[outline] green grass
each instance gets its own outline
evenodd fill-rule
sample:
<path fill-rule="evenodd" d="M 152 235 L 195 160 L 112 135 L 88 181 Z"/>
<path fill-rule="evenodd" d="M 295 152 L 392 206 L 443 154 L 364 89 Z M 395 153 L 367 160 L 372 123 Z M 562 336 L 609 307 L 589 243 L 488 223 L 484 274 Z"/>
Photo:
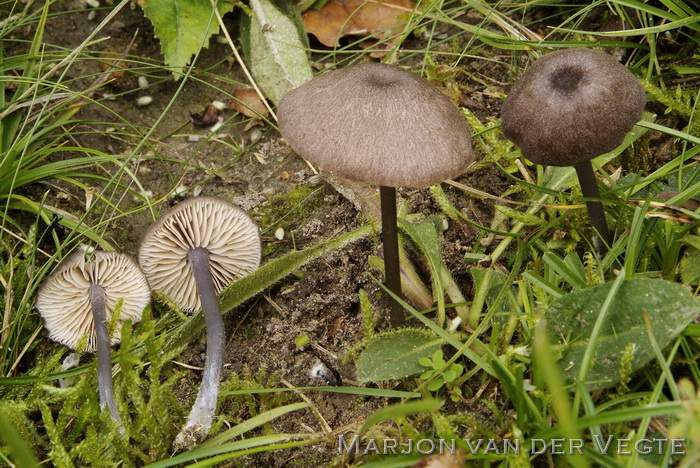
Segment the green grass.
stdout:
<path fill-rule="evenodd" d="M 700 193 L 697 59 L 700 55 L 699 9 L 693 2 L 616 0 L 585 2 L 476 2 L 447 0 L 423 2 L 403 19 L 408 20 L 387 60 L 419 71 L 455 101 L 466 96 L 487 104 L 465 110 L 481 160 L 459 183 L 468 184 L 485 174 L 508 181 L 504 191 L 486 193 L 493 199 L 492 219 L 476 219 L 462 207 L 482 199 L 475 191 L 445 184 L 428 192 L 435 202 L 434 214 L 479 230 L 463 262 L 450 273 L 442 259 L 426 253 L 442 234 L 426 232 L 424 224 L 405 222 L 405 243 L 425 265 L 435 291 L 443 290 L 435 310 L 419 311 L 404 303 L 413 323 L 443 345 L 444 359 L 426 376 L 325 390 L 354 395 L 357 404 L 382 402 L 382 408 L 345 429 L 363 441 L 456 439 L 472 464 L 505 466 L 695 466 L 700 460 L 700 340 L 693 325 L 664 348 L 658 345 L 659 330 L 647 325 L 654 360 L 636 373 L 629 371 L 631 356 L 621 359 L 621 385 L 592 392 L 581 382 L 565 380 L 553 338 L 545 333 L 542 317 L 550 306 L 570 294 L 608 282 L 614 294 L 624 279 L 649 278 L 685 284 L 696 298 L 700 292 L 696 262 L 700 261 L 700 214 L 688 206 Z M 267 371 L 233 374 L 223 385 L 219 415 L 210 439 L 190 452 L 173 456 L 169 447 L 189 406 L 174 395 L 186 373 L 176 362 L 202 326 L 201 316 L 187 318 L 157 301 L 140 324 L 124 326 L 122 347 L 114 353 L 116 400 L 127 422 L 125 435 L 98 409 L 95 360 L 85 356 L 77 369 L 60 370 L 68 351 L 42 337 L 40 320 L 33 308 L 37 287 L 61 260 L 81 243 L 119 250 L 121 240 L 112 236 L 113 227 L 135 216 L 153 217 L 192 171 L 203 175 L 196 183 L 203 186 L 250 156 L 250 148 L 273 131 L 243 145 L 209 133 L 178 155 L 163 149 L 189 138 L 187 115 L 179 125 L 163 125 L 175 101 L 188 98 L 187 85 L 201 85 L 209 96 L 232 97 L 225 89 L 245 84 L 221 72 L 225 58 L 195 63 L 177 83 L 163 62 L 125 51 L 131 79 L 147 77 L 153 89 L 167 85 L 172 91 L 153 125 L 146 126 L 112 110 L 107 93 L 132 100 L 140 90 L 110 88 L 99 74 L 78 73 L 81 64 L 103 61 L 100 31 L 128 2 L 104 9 L 105 20 L 85 32 L 84 41 L 75 50 L 46 42 L 45 31 L 59 16 L 79 13 L 6 0 L 0 8 L 0 74 L 0 290 L 0 463 L 19 466 L 186 466 L 245 465 L 244 457 L 260 452 L 308 454 L 322 446 L 335 465 L 409 466 L 421 457 L 386 454 L 337 454 L 337 434 L 322 430 L 276 433 L 271 423 L 311 410 L 322 428 L 320 409 L 289 391 L 270 393 L 279 383 L 279 376 Z M 596 259 L 583 204 L 572 169 L 532 166 L 502 135 L 496 106 L 527 64 L 549 50 L 570 47 L 614 47 L 647 89 L 648 113 L 619 149 L 598 159 L 595 170 L 608 187 L 602 195 L 615 241 L 606 258 Z M 342 237 L 282 256 L 222 295 L 228 311 L 311 261 L 355 239 L 372 235 L 376 228 L 368 225 Z M 583 454 L 547 455 L 472 453 L 464 438 L 508 439 L 529 446 L 535 439 L 585 439 Z M 318 191 L 302 187 L 258 209 L 266 233 L 292 224 L 322 205 Z M 656 454 L 600 452 L 592 442 L 611 436 L 615 439 L 685 438 L 685 455 L 672 457 L 668 446 Z M 344 66 L 368 59 L 363 39 L 348 38 L 339 49 L 312 49 L 312 62 L 321 65 Z M 382 339 L 374 328 L 383 312 L 360 294 L 365 340 L 347 345 L 357 351 Z M 137 159 L 161 170 L 164 183 L 157 193 L 149 194 L 139 177 Z M 109 129 L 123 149 L 112 154 L 81 143 Z M 213 168 L 201 163 L 200 154 L 213 145 L 227 149 L 229 157 Z M 592 29 L 615 15 L 625 19 L 627 31 L 602 34 Z M 66 211 L 55 204 L 57 190 L 80 198 Z M 239 135 L 246 122 L 231 114 L 222 129 Z M 100 109 L 102 120 L 83 119 L 80 109 Z M 625 259 L 619 277 L 609 273 L 617 255 Z M 590 344 L 581 377 L 585 376 L 596 348 Z M 83 199 L 93 192 L 93 203 L 85 209 Z M 616 313 L 606 302 L 605 314 Z"/>

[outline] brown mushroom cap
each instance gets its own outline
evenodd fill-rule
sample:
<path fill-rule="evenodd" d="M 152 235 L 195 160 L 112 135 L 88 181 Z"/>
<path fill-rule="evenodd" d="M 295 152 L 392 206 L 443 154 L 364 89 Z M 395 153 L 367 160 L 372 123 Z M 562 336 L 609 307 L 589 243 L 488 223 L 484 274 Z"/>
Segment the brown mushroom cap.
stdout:
<path fill-rule="evenodd" d="M 236 205 L 213 197 L 196 197 L 184 201 L 164 213 L 147 231 L 139 249 L 139 262 L 153 290 L 162 292 L 171 298 L 185 310 L 193 311 L 202 307 L 194 276 L 187 262 L 188 250 L 200 247 L 208 249 L 212 279 L 217 293 L 238 278 L 243 276 L 257 268 L 261 259 L 261 240 L 258 227 L 249 215 Z"/>
<path fill-rule="evenodd" d="M 96 343 L 95 326 L 89 295 L 90 284 L 99 284 L 104 290 L 107 317 L 108 322 L 119 300 L 123 300 L 119 317 L 120 322 L 127 320 L 134 322 L 140 321 L 143 311 L 150 301 L 150 291 L 145 276 L 137 264 L 129 256 L 117 252 L 95 251 L 93 260 L 85 260 L 85 251 L 81 250 L 66 258 L 55 272 L 45 280 L 38 292 L 36 306 L 52 339 L 72 349 L 76 347 L 83 336 L 88 335 L 85 351 L 94 352 Z M 117 327 L 110 339 L 112 345 L 119 343 L 121 327 Z"/>
<path fill-rule="evenodd" d="M 577 48 L 558 51 L 543 56 L 527 68 L 504 102 L 502 110 L 502 127 L 505 136 L 519 146 L 523 155 L 537 164 L 559 166 L 572 166 L 612 150 L 620 144 L 625 136 L 641 118 L 646 101 L 644 89 L 631 72 L 606 53 L 594 50 Z"/>
<path fill-rule="evenodd" d="M 308 160 L 326 170 L 345 178 L 383 186 L 425 187 L 459 175 L 475 160 L 470 139 L 470 128 L 465 118 L 446 96 L 422 77 L 398 67 L 374 63 L 366 63 L 325 73 L 289 92 L 279 103 L 278 116 L 281 133 L 295 151 Z"/>

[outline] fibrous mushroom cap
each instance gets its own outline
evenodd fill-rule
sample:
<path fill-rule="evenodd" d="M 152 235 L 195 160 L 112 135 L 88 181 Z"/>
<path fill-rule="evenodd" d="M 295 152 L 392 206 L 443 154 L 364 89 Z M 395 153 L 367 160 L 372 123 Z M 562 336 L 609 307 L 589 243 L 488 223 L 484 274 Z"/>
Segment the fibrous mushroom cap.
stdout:
<path fill-rule="evenodd" d="M 258 226 L 248 214 L 236 205 L 213 197 L 196 197 L 184 201 L 164 213 L 147 231 L 139 249 L 139 262 L 153 290 L 162 292 L 186 310 L 193 311 L 200 308 L 201 304 L 194 276 L 188 263 L 187 255 L 190 249 L 200 247 L 208 249 L 212 278 L 217 293 L 238 278 L 258 268 L 261 258 L 261 240 Z"/>
<path fill-rule="evenodd" d="M 475 160 L 470 139 L 470 128 L 465 118 L 446 96 L 422 77 L 397 67 L 374 63 L 366 63 L 325 73 L 289 92 L 280 102 L 278 112 L 281 133 L 297 153 L 318 166 L 342 177 L 382 186 L 403 186 L 421 188 L 460 175 Z"/>
<path fill-rule="evenodd" d="M 129 256 L 117 252 L 95 251 L 93 260 L 86 260 L 83 249 L 64 259 L 56 271 L 45 280 L 38 293 L 36 305 L 48 331 L 50 338 L 74 350 L 83 336 L 87 335 L 85 351 L 94 352 L 96 343 L 95 326 L 89 294 L 91 284 L 99 284 L 104 289 L 107 320 L 109 320 L 119 301 L 123 300 L 119 314 L 119 321 L 131 320 L 133 322 L 140 322 L 143 311 L 150 301 L 150 291 L 145 276 L 137 264 Z M 121 327 L 116 327 L 111 339 L 111 345 L 119 343 Z"/>
<path fill-rule="evenodd" d="M 529 66 L 509 94 L 502 107 L 502 127 L 505 136 L 520 146 L 523 156 L 538 164 L 560 166 L 571 166 L 612 150 L 620 144 L 625 136 L 641 118 L 646 101 L 644 89 L 630 71 L 606 53 L 588 49 L 567 49 L 545 55 Z"/>

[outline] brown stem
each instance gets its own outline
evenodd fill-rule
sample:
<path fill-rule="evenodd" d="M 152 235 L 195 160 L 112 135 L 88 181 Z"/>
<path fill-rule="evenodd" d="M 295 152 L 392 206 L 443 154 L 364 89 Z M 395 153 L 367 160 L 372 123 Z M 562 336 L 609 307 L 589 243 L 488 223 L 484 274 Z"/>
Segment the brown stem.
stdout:
<path fill-rule="evenodd" d="M 608 249 L 612 242 L 612 238 L 606 220 L 603 205 L 600 201 L 586 201 L 586 203 L 592 225 L 597 234 L 594 238 L 594 245 L 600 257 L 604 257 Z M 575 165 L 576 170 L 584 197 L 591 199 L 600 199 L 600 194 L 595 176 L 590 161 L 584 161 Z"/>
<path fill-rule="evenodd" d="M 382 238 L 384 250 L 385 280 L 387 288 L 396 295 L 401 297 L 401 284 L 400 273 L 396 205 L 396 191 L 394 187 L 390 187 L 380 186 L 380 192 L 382 227 Z M 403 325 L 405 321 L 405 312 L 402 307 L 395 299 L 390 297 L 390 322 L 393 327 L 397 327 Z"/>

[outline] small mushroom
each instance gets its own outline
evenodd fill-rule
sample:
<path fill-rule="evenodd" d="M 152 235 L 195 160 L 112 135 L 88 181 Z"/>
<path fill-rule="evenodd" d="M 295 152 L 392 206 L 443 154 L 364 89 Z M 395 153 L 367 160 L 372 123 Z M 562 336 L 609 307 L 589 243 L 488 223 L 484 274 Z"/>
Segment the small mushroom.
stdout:
<path fill-rule="evenodd" d="M 107 327 L 118 304 L 121 300 L 118 320 L 120 325 L 124 320 L 140 321 L 143 311 L 150 301 L 150 291 L 145 276 L 137 264 L 127 255 L 115 252 L 95 251 L 92 260 L 86 260 L 85 251 L 81 249 L 64 260 L 56 271 L 45 280 L 38 292 L 36 305 L 51 339 L 73 349 L 81 345 L 81 351 L 97 352 L 98 364 L 98 388 L 101 409 L 107 407 L 113 419 L 121 425 L 113 394 L 110 346 L 119 343 L 121 327 L 117 326 L 111 336 Z"/>
<path fill-rule="evenodd" d="M 523 156 L 540 165 L 575 166 L 584 197 L 598 199 L 600 195 L 590 160 L 617 147 L 642 116 L 646 101 L 643 87 L 630 71 L 606 53 L 588 49 L 566 49 L 545 55 L 528 67 L 507 97 L 502 107 L 502 127 L 505 136 L 520 146 Z M 587 205 L 593 226 L 604 242 L 596 246 L 602 256 L 612 241 L 601 201 L 588 201 Z"/>
<path fill-rule="evenodd" d="M 327 171 L 348 179 L 380 185 L 386 285 L 396 295 L 401 295 L 396 214 L 396 186 L 420 188 L 432 185 L 461 174 L 475 159 L 470 140 L 470 129 L 464 116 L 442 93 L 425 79 L 409 71 L 393 66 L 375 63 L 366 63 L 322 74 L 286 94 L 279 104 L 278 115 L 281 133 L 298 154 Z M 398 302 L 391 300 L 390 318 L 393 327 L 404 323 L 404 312 Z"/>
<path fill-rule="evenodd" d="M 232 282 L 257 268 L 261 259 L 261 239 L 258 227 L 250 216 L 236 205 L 213 197 L 195 197 L 184 201 L 165 212 L 146 232 L 139 250 L 139 261 L 153 290 L 162 292 L 186 310 L 191 311 L 202 309 L 205 321 L 207 348 L 202 383 L 186 424 L 175 440 L 174 446 L 179 449 L 198 443 L 206 436 L 211 426 L 217 401 L 222 370 L 225 344 L 224 324 L 216 295 Z"/>

